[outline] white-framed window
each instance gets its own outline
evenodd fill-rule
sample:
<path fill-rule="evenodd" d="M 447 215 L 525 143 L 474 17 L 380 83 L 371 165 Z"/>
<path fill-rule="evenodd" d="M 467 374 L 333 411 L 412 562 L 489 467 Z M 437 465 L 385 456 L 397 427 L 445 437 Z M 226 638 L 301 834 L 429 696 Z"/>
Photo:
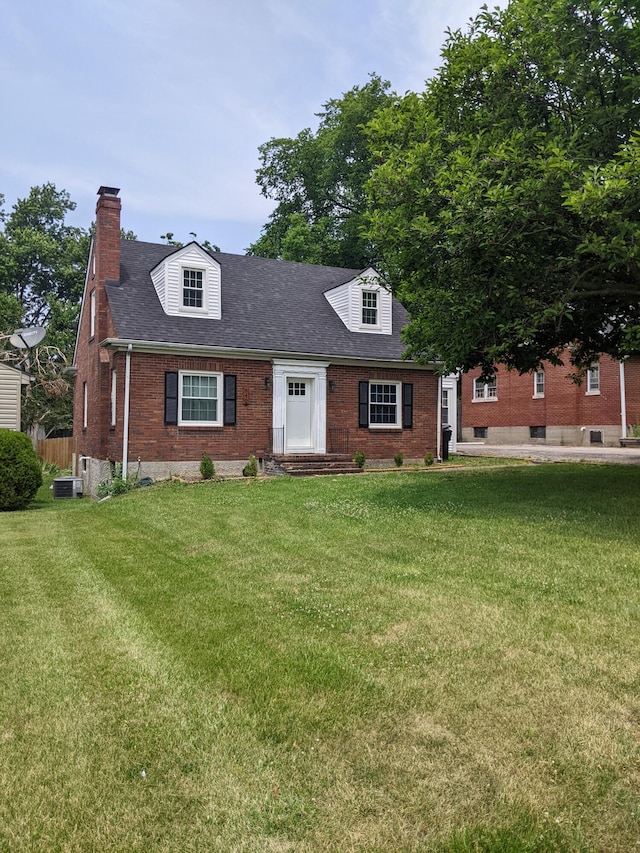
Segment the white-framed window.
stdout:
<path fill-rule="evenodd" d="M 186 426 L 213 426 L 222 425 L 222 408 L 221 404 L 222 374 L 218 373 L 180 371 L 179 376 L 179 405 L 178 424 Z"/>
<path fill-rule="evenodd" d="M 95 336 L 96 326 L 96 293 L 94 289 L 90 294 L 90 336 L 91 338 Z"/>
<path fill-rule="evenodd" d="M 111 383 L 110 406 L 110 420 L 111 426 L 116 426 L 116 410 L 117 376 L 116 371 L 114 368 L 111 372 Z"/>
<path fill-rule="evenodd" d="M 401 409 L 400 403 L 401 399 L 401 383 L 391 382 L 369 382 L 369 427 L 401 427 L 400 419 Z"/>
<path fill-rule="evenodd" d="M 88 422 L 88 396 L 87 383 L 86 380 L 83 384 L 83 428 L 86 429 Z"/>
<path fill-rule="evenodd" d="M 378 311 L 378 294 L 376 291 L 364 290 L 362 292 L 362 325 L 369 326 L 376 326 L 379 324 Z"/>
<path fill-rule="evenodd" d="M 474 401 L 478 401 L 493 400 L 497 399 L 497 377 L 494 376 L 489 382 L 484 382 L 478 378 L 474 380 Z"/>
<path fill-rule="evenodd" d="M 600 364 L 596 364 L 587 370 L 587 387 L 586 394 L 600 394 Z"/>
<path fill-rule="evenodd" d="M 181 303 L 183 308 L 190 309 L 205 309 L 205 270 L 192 268 L 182 268 L 182 298 Z"/>
<path fill-rule="evenodd" d="M 533 396 L 537 398 L 543 398 L 545 394 L 545 373 L 543 369 L 534 371 L 534 391 Z"/>

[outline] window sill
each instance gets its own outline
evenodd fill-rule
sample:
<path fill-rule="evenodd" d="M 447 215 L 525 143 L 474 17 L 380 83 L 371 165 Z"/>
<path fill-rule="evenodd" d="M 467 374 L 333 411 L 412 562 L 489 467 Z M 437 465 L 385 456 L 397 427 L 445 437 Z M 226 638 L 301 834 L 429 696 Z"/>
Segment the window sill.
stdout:
<path fill-rule="evenodd" d="M 498 402 L 498 398 L 496 397 L 493 397 L 489 398 L 476 398 L 472 399 L 472 403 L 493 403 Z"/>
<path fill-rule="evenodd" d="M 545 398 L 545 395 L 543 394 L 534 394 L 533 396 L 532 394 L 532 399 L 536 400 L 540 400 Z"/>
<path fill-rule="evenodd" d="M 395 432 L 402 431 L 403 427 L 399 425 L 392 425 L 388 424 L 380 425 L 376 425 L 370 424 L 368 427 L 369 430 L 378 433 L 382 431 Z"/>
<path fill-rule="evenodd" d="M 597 390 L 588 390 L 585 392 L 585 396 L 597 396 L 601 393 L 599 389 Z"/>

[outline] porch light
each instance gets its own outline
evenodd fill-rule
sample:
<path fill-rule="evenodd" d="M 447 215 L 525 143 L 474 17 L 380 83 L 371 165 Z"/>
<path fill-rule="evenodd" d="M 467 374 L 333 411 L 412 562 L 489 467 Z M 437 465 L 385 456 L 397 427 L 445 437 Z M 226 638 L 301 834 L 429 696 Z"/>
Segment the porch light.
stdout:
<path fill-rule="evenodd" d="M 334 392 L 336 387 L 335 381 L 333 380 L 329 380 L 328 383 L 328 387 L 330 392 Z"/>
<path fill-rule="evenodd" d="M 269 390 L 271 388 L 271 384 L 272 380 L 270 376 L 268 376 L 264 378 L 264 384 L 265 390 Z"/>

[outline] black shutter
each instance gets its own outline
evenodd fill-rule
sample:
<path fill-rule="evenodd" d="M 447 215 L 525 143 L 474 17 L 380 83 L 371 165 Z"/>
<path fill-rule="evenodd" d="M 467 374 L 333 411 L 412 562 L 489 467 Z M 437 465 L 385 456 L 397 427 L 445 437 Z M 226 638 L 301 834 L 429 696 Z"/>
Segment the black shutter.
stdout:
<path fill-rule="evenodd" d="M 178 373 L 175 371 L 167 371 L 165 374 L 165 424 L 170 425 L 176 425 L 178 422 Z"/>
<path fill-rule="evenodd" d="M 369 385 L 368 381 L 359 381 L 359 428 L 368 428 L 369 424 Z"/>
<path fill-rule="evenodd" d="M 236 375 L 224 375 L 224 401 L 223 424 L 226 426 L 236 424 Z"/>
<path fill-rule="evenodd" d="M 413 426 L 413 383 L 403 383 L 402 388 L 403 405 L 402 420 L 402 426 L 406 429 L 411 429 Z"/>

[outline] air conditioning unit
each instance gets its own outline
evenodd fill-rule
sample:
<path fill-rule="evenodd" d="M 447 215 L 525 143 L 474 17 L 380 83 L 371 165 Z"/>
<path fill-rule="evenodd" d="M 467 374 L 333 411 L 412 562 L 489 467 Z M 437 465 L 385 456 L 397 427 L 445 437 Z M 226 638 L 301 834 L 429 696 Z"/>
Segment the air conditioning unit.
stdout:
<path fill-rule="evenodd" d="M 59 477 L 54 479 L 53 484 L 53 498 L 55 499 L 83 497 L 83 480 L 79 477 Z"/>

